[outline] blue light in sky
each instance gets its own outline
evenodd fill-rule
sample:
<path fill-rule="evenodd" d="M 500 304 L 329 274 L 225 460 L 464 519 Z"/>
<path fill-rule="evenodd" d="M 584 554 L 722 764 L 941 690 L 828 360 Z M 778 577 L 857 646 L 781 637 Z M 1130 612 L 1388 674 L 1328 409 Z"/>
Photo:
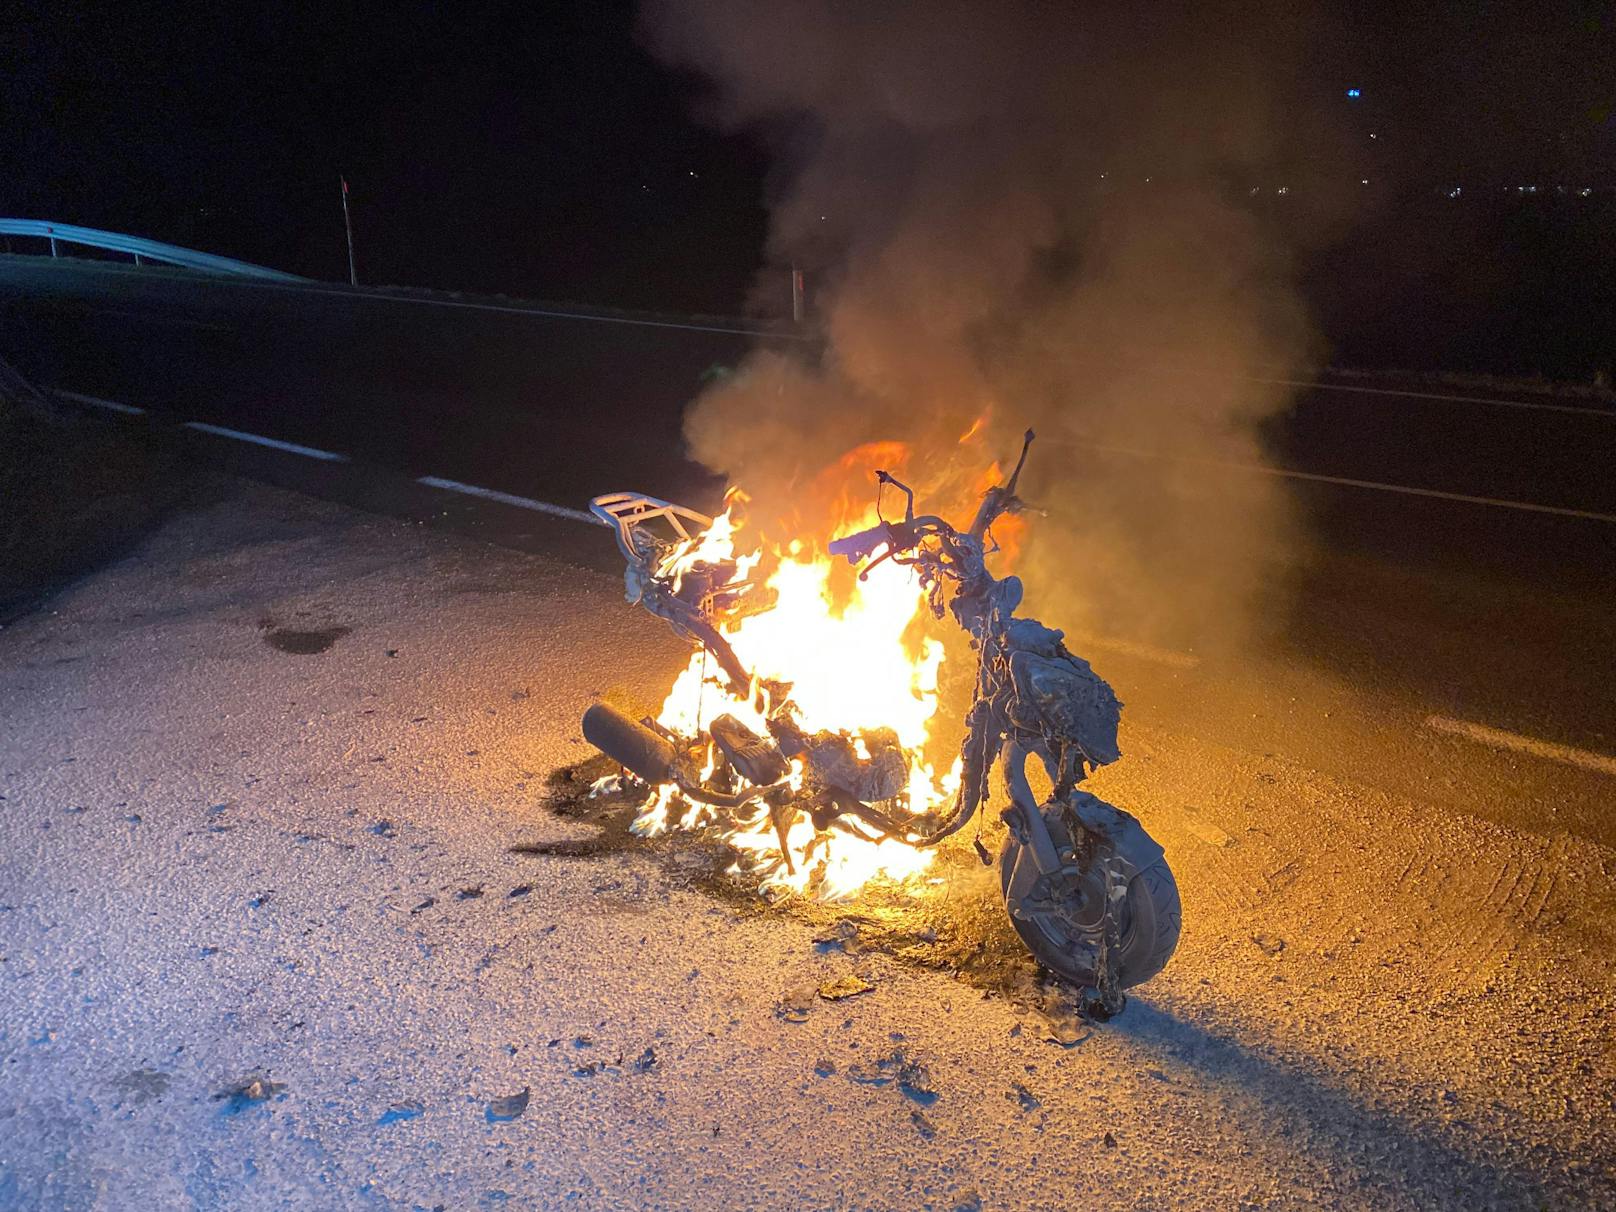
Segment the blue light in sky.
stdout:
<path fill-rule="evenodd" d="M 1361 97 L 1361 90 L 1356 87 L 1351 87 L 1346 90 L 1346 96 L 1349 98 L 1356 99 Z"/>

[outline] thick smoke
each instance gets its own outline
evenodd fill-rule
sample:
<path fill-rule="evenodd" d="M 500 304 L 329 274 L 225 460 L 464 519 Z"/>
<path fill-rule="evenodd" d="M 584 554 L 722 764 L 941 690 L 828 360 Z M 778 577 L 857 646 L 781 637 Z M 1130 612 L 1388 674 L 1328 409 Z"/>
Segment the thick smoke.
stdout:
<path fill-rule="evenodd" d="M 1036 507 L 1022 568 L 1036 612 L 1057 624 L 1142 639 L 1205 643 L 1246 631 L 1252 598 L 1292 531 L 1277 482 L 1214 466 L 1259 461 L 1257 427 L 1289 402 L 1281 381 L 1314 351 L 1286 253 L 1248 206 L 1247 185 L 1279 183 L 1287 122 L 1283 82 L 1304 34 L 1285 5 L 1257 22 L 1215 5 L 1084 8 L 1069 4 L 703 0 L 656 0 L 643 11 L 643 37 L 659 56 L 708 80 L 708 117 L 767 140 L 778 151 L 769 257 L 758 297 L 784 300 L 787 266 L 807 269 L 824 356 L 761 348 L 734 378 L 694 402 L 685 429 L 694 457 L 753 492 L 756 513 L 801 523 L 804 497 L 848 449 L 869 441 L 905 441 L 917 488 L 1015 453 L 1024 427 L 1039 431 L 1023 493 Z"/>

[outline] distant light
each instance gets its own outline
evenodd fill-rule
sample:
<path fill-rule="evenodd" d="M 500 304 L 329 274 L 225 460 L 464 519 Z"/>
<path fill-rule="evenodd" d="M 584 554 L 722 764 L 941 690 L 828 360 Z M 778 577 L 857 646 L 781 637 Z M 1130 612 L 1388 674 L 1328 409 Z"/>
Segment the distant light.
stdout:
<path fill-rule="evenodd" d="M 1456 199 L 1460 197 L 1462 192 L 1462 187 L 1456 186 L 1447 192 L 1447 196 L 1451 199 Z"/>
<path fill-rule="evenodd" d="M 1372 131 L 1369 135 L 1369 138 L 1373 139 L 1377 139 L 1378 135 Z"/>
<path fill-rule="evenodd" d="M 1346 90 L 1346 96 L 1351 99 L 1357 99 L 1361 97 L 1361 90 L 1357 87 L 1351 87 Z"/>
<path fill-rule="evenodd" d="M 1276 192 L 1280 195 L 1287 195 L 1290 191 L 1289 186 L 1280 186 Z"/>
<path fill-rule="evenodd" d="M 1366 178 L 1361 180 L 1361 185 L 1367 186 L 1369 184 L 1369 180 Z"/>
<path fill-rule="evenodd" d="M 1578 196 L 1586 198 L 1590 196 L 1592 192 L 1591 188 L 1585 187 L 1578 189 Z"/>

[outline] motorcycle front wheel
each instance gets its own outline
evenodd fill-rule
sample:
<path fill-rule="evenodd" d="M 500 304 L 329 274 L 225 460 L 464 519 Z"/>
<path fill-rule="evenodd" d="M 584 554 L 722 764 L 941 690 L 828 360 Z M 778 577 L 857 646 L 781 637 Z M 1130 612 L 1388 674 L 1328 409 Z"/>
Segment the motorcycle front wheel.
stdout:
<path fill-rule="evenodd" d="M 1183 920 L 1178 888 L 1161 849 L 1132 816 L 1081 791 L 1073 791 L 1066 802 L 1052 802 L 1042 806 L 1043 817 L 1064 864 L 1062 871 L 1039 886 L 1037 868 L 1012 831 L 1000 855 L 1001 886 L 1013 927 L 1036 958 L 1057 975 L 1083 986 L 1095 982 L 1094 959 L 1107 932 L 1107 915 L 1111 910 L 1107 870 L 1120 871 L 1127 893 L 1117 901 L 1112 967 L 1121 989 L 1139 985 L 1162 971 L 1176 949 Z"/>

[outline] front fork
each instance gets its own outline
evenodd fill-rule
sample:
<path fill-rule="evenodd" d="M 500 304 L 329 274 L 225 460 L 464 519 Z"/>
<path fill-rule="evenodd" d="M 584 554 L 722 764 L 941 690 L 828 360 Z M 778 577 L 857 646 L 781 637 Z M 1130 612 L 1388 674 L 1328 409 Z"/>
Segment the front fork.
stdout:
<path fill-rule="evenodd" d="M 1041 875 L 1050 875 L 1062 870 L 1063 862 L 1045 822 L 1025 772 L 1025 763 L 1030 755 L 1024 747 L 1015 741 L 1008 741 L 1004 750 L 1004 770 L 1012 804 L 1001 816 L 1023 845 L 1019 862 L 1026 862 L 1029 856 Z"/>
<path fill-rule="evenodd" d="M 1012 740 L 1004 749 L 1006 779 L 1012 804 L 1001 815 L 1021 843 L 1013 868 L 1005 880 L 1008 913 L 1020 920 L 1047 914 L 1050 906 L 1041 903 L 1050 893 L 1040 890 L 1043 879 L 1062 871 L 1064 865 L 1026 776 L 1025 765 L 1029 752 Z M 1119 952 L 1118 923 L 1116 896 L 1110 896 L 1101 937 L 1097 942 L 1091 983 L 1082 991 L 1084 1013 L 1103 1022 L 1119 1012 L 1126 1002 L 1111 958 Z M 1117 890 L 1126 888 L 1126 878 L 1116 883 L 1116 871 L 1109 871 L 1110 887 Z M 1065 899 L 1068 892 L 1052 881 L 1043 886 Z M 1024 866 L 1031 863 L 1038 873 L 1035 882 L 1028 883 Z M 1017 887 L 1031 890 L 1025 899 L 1010 896 Z M 1056 916 L 1062 916 L 1063 908 L 1055 908 Z"/>

